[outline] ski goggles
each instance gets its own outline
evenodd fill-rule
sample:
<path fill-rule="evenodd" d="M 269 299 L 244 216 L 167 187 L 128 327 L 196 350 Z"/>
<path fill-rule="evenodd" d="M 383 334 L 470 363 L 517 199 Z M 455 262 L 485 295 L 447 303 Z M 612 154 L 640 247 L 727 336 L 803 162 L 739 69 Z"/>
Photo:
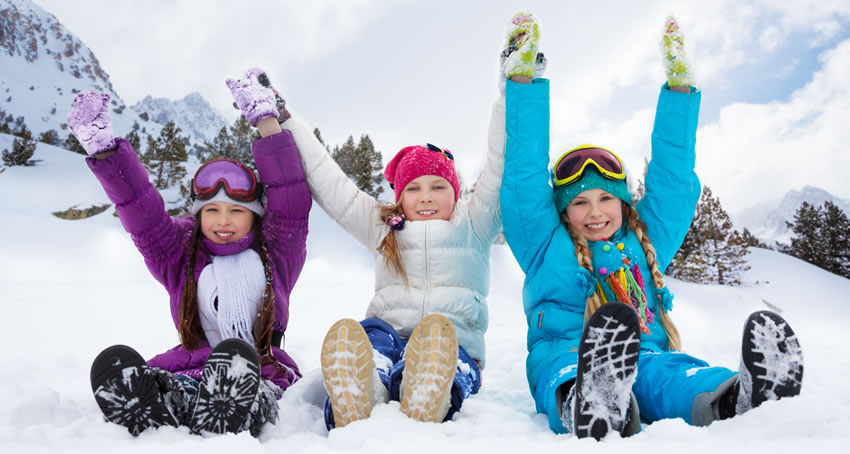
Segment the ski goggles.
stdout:
<path fill-rule="evenodd" d="M 578 180 L 583 174 L 588 165 L 593 165 L 603 177 L 615 180 L 625 180 L 625 175 L 621 159 L 613 152 L 604 148 L 591 145 L 583 145 L 566 152 L 556 161 L 553 170 L 556 186 L 562 186 L 570 184 Z"/>
<path fill-rule="evenodd" d="M 258 199 L 261 194 L 260 185 L 253 171 L 244 164 L 235 160 L 225 159 L 217 159 L 203 164 L 197 171 L 192 181 L 191 190 L 191 196 L 193 200 L 208 200 L 214 197 L 223 188 L 228 197 L 238 202 L 251 202 Z"/>
<path fill-rule="evenodd" d="M 447 150 L 442 149 L 432 144 L 428 143 L 426 145 L 429 150 L 438 152 L 442 154 L 443 154 L 447 161 L 448 160 L 454 160 L 453 154 L 451 153 Z"/>

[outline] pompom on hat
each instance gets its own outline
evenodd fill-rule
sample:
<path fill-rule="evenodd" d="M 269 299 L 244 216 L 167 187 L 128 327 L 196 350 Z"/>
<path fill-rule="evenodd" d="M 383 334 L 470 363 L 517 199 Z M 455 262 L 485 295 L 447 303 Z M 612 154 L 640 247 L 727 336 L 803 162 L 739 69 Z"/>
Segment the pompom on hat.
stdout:
<path fill-rule="evenodd" d="M 460 184 L 458 175 L 454 165 L 454 157 L 450 151 L 442 149 L 431 144 L 426 144 L 425 146 L 415 145 L 402 148 L 388 164 L 384 173 L 385 177 L 395 192 L 395 201 L 399 200 L 403 189 L 413 180 L 424 175 L 432 175 L 441 177 L 447 180 L 454 190 L 456 202 L 459 198 L 460 192 Z"/>

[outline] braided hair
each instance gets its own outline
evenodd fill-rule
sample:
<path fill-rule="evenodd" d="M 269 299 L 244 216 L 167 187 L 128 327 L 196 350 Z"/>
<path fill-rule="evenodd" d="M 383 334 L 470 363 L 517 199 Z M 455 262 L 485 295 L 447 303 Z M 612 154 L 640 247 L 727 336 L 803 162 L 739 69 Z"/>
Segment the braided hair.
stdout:
<path fill-rule="evenodd" d="M 623 209 L 623 219 L 635 234 L 641 245 L 649 267 L 654 287 L 659 290 L 664 288 L 665 284 L 657 262 L 656 252 L 646 231 L 646 224 L 640 219 L 637 211 L 631 206 L 622 201 Z M 579 265 L 593 274 L 592 254 L 586 239 L 578 233 L 576 229 L 570 224 L 566 208 L 560 215 L 561 220 L 572 240 Z M 673 322 L 660 302 L 656 305 L 661 323 L 667 334 L 668 345 L 671 350 L 681 350 L 681 341 L 679 333 Z M 591 317 L 594 312 L 600 308 L 603 303 L 599 295 L 595 292 L 587 298 L 585 310 L 585 322 Z"/>
<path fill-rule="evenodd" d="M 272 284 L 273 274 L 272 263 L 269 256 L 265 239 L 263 233 L 263 219 L 254 212 L 254 221 L 253 228 L 256 239 L 253 248 L 262 260 L 266 284 L 262 299 L 261 307 L 254 330 L 255 342 L 255 347 L 260 356 L 262 365 L 278 363 L 272 354 L 271 345 L 275 315 L 275 296 Z M 199 305 L 197 299 L 197 284 L 194 271 L 196 266 L 197 252 L 202 235 L 200 227 L 200 213 L 196 216 L 190 239 L 189 255 L 185 283 L 182 290 L 179 312 L 178 331 L 182 346 L 188 350 L 193 350 L 197 348 L 201 340 L 199 314 Z"/>

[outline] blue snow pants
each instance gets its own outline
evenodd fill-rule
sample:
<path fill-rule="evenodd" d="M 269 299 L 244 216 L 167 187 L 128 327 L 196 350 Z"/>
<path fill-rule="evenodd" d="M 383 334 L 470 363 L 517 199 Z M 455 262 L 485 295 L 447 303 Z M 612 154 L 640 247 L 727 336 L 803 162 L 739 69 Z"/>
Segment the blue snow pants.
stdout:
<path fill-rule="evenodd" d="M 390 360 L 391 366 L 376 363 L 377 372 L 383 385 L 388 389 L 391 401 L 400 401 L 400 389 L 404 367 L 404 352 L 408 339 L 401 337 L 391 325 L 378 318 L 370 318 L 360 322 L 367 334 L 374 350 Z M 478 392 L 481 386 L 480 368 L 461 346 L 459 348 L 458 356 L 459 362 L 451 391 L 451 404 L 444 421 L 450 420 L 455 413 L 459 411 L 465 399 Z M 324 406 L 324 415 L 326 426 L 329 431 L 335 427 L 330 399 L 326 398 Z"/>
<path fill-rule="evenodd" d="M 695 424 L 693 415 L 705 412 L 706 408 L 698 408 L 699 405 L 706 405 L 710 402 L 698 398 L 703 394 L 712 393 L 738 373 L 722 367 L 710 367 L 705 361 L 680 352 L 659 352 L 642 349 L 638 361 L 638 373 L 632 389 L 638 404 L 642 423 L 650 423 L 661 419 L 674 418 L 681 418 L 689 424 Z"/>

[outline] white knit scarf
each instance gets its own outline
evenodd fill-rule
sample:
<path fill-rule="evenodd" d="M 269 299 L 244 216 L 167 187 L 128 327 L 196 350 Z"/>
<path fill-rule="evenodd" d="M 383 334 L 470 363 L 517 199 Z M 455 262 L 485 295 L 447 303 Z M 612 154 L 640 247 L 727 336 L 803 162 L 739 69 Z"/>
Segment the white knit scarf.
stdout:
<path fill-rule="evenodd" d="M 254 346 L 253 328 L 262 305 L 262 299 L 265 286 L 265 278 L 262 260 L 254 250 L 247 249 L 237 254 L 213 256 L 212 262 L 202 270 L 198 283 L 198 299 L 201 324 L 211 348 L 223 340 L 230 338 L 239 338 Z M 216 298 L 218 302 L 216 309 Z"/>

